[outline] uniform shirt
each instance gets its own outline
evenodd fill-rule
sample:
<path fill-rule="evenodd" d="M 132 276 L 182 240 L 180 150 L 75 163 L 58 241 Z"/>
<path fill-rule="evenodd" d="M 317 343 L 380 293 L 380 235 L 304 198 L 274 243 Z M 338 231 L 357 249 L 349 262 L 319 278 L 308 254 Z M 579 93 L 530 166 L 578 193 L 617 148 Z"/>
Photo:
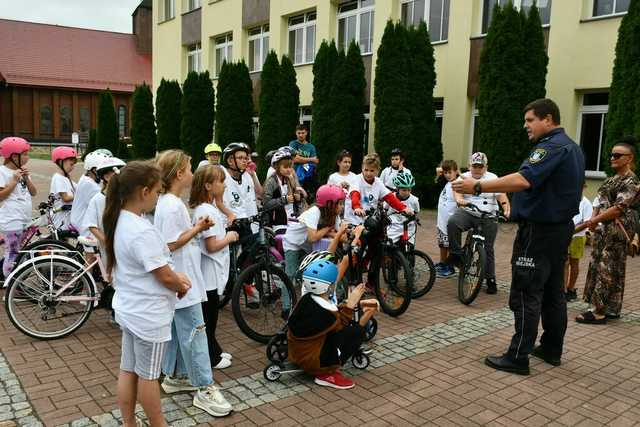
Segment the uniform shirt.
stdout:
<path fill-rule="evenodd" d="M 216 206 L 208 203 L 204 203 L 197 206 L 193 213 L 193 223 L 195 224 L 199 218 L 208 216 L 212 218 L 215 224 L 212 227 L 198 234 L 197 238 L 201 253 L 201 268 L 206 291 L 217 290 L 218 295 L 222 295 L 226 286 L 229 274 L 230 262 L 230 251 L 228 245 L 216 252 L 210 253 L 206 247 L 206 239 L 213 236 L 217 240 L 221 240 L 225 238 L 226 234 L 226 216 L 220 212 Z"/>
<path fill-rule="evenodd" d="M 32 197 L 27 187 L 18 182 L 12 191 L 4 201 L 0 202 L 0 230 L 4 232 L 24 230 L 30 221 L 32 214 Z M 5 188 L 12 182 L 15 171 L 1 164 L 0 169 L 0 187 Z"/>
<path fill-rule="evenodd" d="M 308 240 L 308 228 L 317 231 L 321 215 L 320 209 L 316 206 L 312 206 L 300 215 L 297 223 L 290 223 L 283 238 L 283 247 L 285 251 L 302 250 L 309 252 L 311 251 L 311 246 Z M 334 227 L 338 231 L 340 224 L 340 219 L 337 215 Z"/>
<path fill-rule="evenodd" d="M 162 342 L 171 340 L 171 325 L 174 314 L 174 309 L 177 298 L 175 292 L 167 288 L 155 279 L 152 271 L 170 264 L 170 252 L 160 232 L 145 219 L 123 209 L 118 219 L 114 240 L 114 251 L 117 261 L 113 273 L 113 281 L 115 292 L 113 299 L 113 307 L 116 321 L 141 339 L 151 342 Z"/>
<path fill-rule="evenodd" d="M 388 165 L 381 173 L 380 178 L 384 185 L 388 188 L 396 190 L 396 186 L 393 183 L 393 179 L 400 173 L 411 175 L 411 171 L 407 168 L 403 166 L 403 169 L 395 169 Z"/>
<path fill-rule="evenodd" d="M 573 217 L 573 222 L 575 226 L 577 226 L 585 222 L 590 219 L 593 213 L 593 208 L 591 202 L 587 198 L 583 196 L 579 206 L 579 213 Z M 582 236 L 586 236 L 587 230 L 585 229 L 573 235 L 575 237 Z"/>
<path fill-rule="evenodd" d="M 83 218 L 82 227 L 86 230 L 88 234 L 92 234 L 89 228 L 96 228 L 104 232 L 103 221 L 103 217 L 106 199 L 105 195 L 99 192 L 90 199 L 87 210 Z M 100 245 L 99 246 L 101 254 L 105 254 L 104 248 Z"/>
<path fill-rule="evenodd" d="M 201 251 L 196 240 L 192 239 L 185 245 L 171 253 L 171 257 L 175 271 L 185 274 L 191 282 L 191 287 L 185 296 L 176 303 L 176 309 L 189 307 L 207 300 L 205 286 L 201 268 Z M 181 199 L 169 193 L 161 195 L 157 204 L 154 217 L 154 224 L 161 233 L 167 244 L 176 242 L 180 235 L 192 227 L 188 211 L 185 205 Z"/>
<path fill-rule="evenodd" d="M 403 223 L 407 218 L 403 215 L 395 214 L 399 212 L 385 203 L 385 208 L 389 210 L 391 224 L 387 228 L 387 236 L 392 239 L 393 243 L 399 241 L 404 231 Z M 419 213 L 420 209 L 419 199 L 415 195 L 411 194 L 408 199 L 404 200 L 399 199 L 407 206 L 411 208 L 416 214 Z M 415 245 L 416 227 L 417 227 L 415 222 L 409 223 L 408 231 L 411 243 Z"/>
<path fill-rule="evenodd" d="M 336 172 L 331 174 L 327 182 L 329 184 L 335 185 L 343 188 L 345 195 L 344 219 L 351 224 L 361 224 L 362 219 L 354 215 L 352 203 L 350 196 L 353 191 L 359 192 L 359 176 L 350 171 L 345 177 L 337 172 Z"/>
<path fill-rule="evenodd" d="M 100 186 L 91 178 L 85 175 L 79 180 L 74 199 L 70 216 L 70 222 L 82 236 L 88 236 L 87 231 L 83 226 L 83 218 L 84 216 L 90 201 L 96 194 L 100 192 Z"/>
<path fill-rule="evenodd" d="M 457 204 L 455 198 L 451 182 L 447 182 L 441 192 L 439 198 L 437 216 L 437 227 L 441 233 L 447 234 L 447 226 L 449 219 L 453 214 L 457 208 Z"/>
<path fill-rule="evenodd" d="M 522 164 L 519 172 L 532 186 L 528 189 L 514 194 L 512 202 L 511 219 L 515 221 L 527 221 L 541 223 L 561 223 L 571 221 L 574 215 L 578 214 L 584 180 L 585 162 L 581 148 L 565 134 L 564 128 L 556 128 L 539 140 L 528 158 Z"/>
<path fill-rule="evenodd" d="M 478 196 L 471 194 L 464 194 L 464 199 L 468 202 L 473 204 L 481 210 L 481 211 L 489 213 L 496 213 L 499 209 L 499 204 L 497 198 L 501 193 L 482 193 Z M 494 179 L 498 178 L 496 174 L 486 171 L 480 179 L 480 181 Z M 471 172 L 466 172 L 461 175 L 466 178 L 472 178 Z M 475 212 L 471 211 L 472 215 Z"/>
<path fill-rule="evenodd" d="M 74 195 L 76 190 L 76 184 L 72 182 L 70 178 L 64 176 L 58 173 L 54 173 L 51 180 L 50 189 L 50 194 L 53 194 L 54 204 L 54 209 L 59 209 L 65 206 L 72 206 L 74 202 L 63 202 L 60 193 L 68 193 Z M 61 229 L 66 229 L 70 224 L 70 210 L 60 211 L 53 214 L 53 222 L 56 228 Z"/>

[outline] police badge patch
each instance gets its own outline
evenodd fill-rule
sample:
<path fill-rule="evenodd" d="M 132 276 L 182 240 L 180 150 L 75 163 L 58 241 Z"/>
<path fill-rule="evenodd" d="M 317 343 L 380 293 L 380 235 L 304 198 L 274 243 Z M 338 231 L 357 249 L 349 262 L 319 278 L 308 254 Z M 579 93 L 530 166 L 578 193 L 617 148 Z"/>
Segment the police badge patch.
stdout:
<path fill-rule="evenodd" d="M 547 154 L 546 150 L 542 148 L 538 148 L 533 151 L 530 155 L 528 160 L 530 164 L 535 164 L 540 162 L 545 158 Z"/>

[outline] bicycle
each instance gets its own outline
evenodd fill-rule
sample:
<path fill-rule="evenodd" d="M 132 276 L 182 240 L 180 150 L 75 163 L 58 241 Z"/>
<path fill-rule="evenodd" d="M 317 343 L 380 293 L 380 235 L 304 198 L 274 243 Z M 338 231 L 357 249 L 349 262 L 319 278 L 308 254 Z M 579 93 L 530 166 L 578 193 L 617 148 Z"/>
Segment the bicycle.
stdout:
<path fill-rule="evenodd" d="M 282 328 L 283 323 L 282 314 L 288 301 L 290 307 L 294 306 L 297 300 L 297 296 L 292 283 L 277 259 L 270 238 L 272 231 L 266 226 L 268 222 L 267 211 L 263 211 L 251 218 L 240 220 L 252 223 L 257 222 L 260 226 L 254 243 L 247 251 L 246 260 L 253 262 L 246 266 L 243 271 L 236 276 L 231 295 L 231 303 L 234 319 L 244 334 L 255 341 L 265 344 Z M 237 269 L 231 272 L 235 276 Z"/>
<path fill-rule="evenodd" d="M 63 338 L 71 334 L 81 327 L 89 318 L 94 308 L 98 307 L 103 293 L 109 285 L 105 280 L 101 280 L 104 288 L 100 291 L 92 273 L 93 268 L 97 265 L 103 278 L 108 277 L 98 250 L 95 261 L 85 266 L 68 254 L 74 251 L 52 249 L 45 255 L 33 256 L 13 270 L 5 282 L 5 309 L 11 323 L 21 332 L 27 336 L 41 340 L 50 340 Z M 97 246 L 96 242 L 91 239 L 79 237 L 79 242 L 87 246 Z"/>
<path fill-rule="evenodd" d="M 416 227 L 421 225 L 420 221 L 417 215 L 408 216 L 400 212 L 391 215 L 401 215 L 406 217 L 402 224 L 403 226 L 403 232 L 397 244 L 397 246 L 409 263 L 413 274 L 413 289 L 412 298 L 416 299 L 421 297 L 428 293 L 432 288 L 436 278 L 436 272 L 434 263 L 428 254 L 415 248 L 415 244 L 411 242 L 413 236 L 410 237 L 409 226 L 412 222 L 416 222 Z"/>
<path fill-rule="evenodd" d="M 486 259 L 486 252 L 484 246 L 485 238 L 483 232 L 483 228 L 486 221 L 498 222 L 507 219 L 498 213 L 489 213 L 481 210 L 472 203 L 466 206 L 469 210 L 477 213 L 481 221 L 470 230 L 467 234 L 464 246 L 462 248 L 461 262 L 458 280 L 458 298 L 463 304 L 468 305 L 472 303 L 478 295 L 485 277 Z"/>

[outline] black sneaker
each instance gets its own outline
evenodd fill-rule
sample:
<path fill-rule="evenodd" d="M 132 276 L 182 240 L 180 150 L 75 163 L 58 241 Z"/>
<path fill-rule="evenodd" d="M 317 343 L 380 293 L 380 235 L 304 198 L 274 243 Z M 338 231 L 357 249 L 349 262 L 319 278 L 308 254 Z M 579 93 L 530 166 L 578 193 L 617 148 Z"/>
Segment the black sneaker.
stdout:
<path fill-rule="evenodd" d="M 450 266 L 456 267 L 460 267 L 462 263 L 462 258 L 459 254 L 450 253 L 445 263 L 446 264 Z"/>
<path fill-rule="evenodd" d="M 542 360 L 547 363 L 554 366 L 561 366 L 561 357 L 553 357 L 548 354 L 541 345 L 534 347 L 531 355 L 537 358 Z"/>
<path fill-rule="evenodd" d="M 488 294 L 492 295 L 497 293 L 497 284 L 495 280 L 496 279 L 487 279 L 486 282 L 487 287 L 486 292 Z"/>
<path fill-rule="evenodd" d="M 506 372 L 513 373 L 520 375 L 530 375 L 530 370 L 528 360 L 526 363 L 522 362 L 519 363 L 510 359 L 506 354 L 502 356 L 489 356 L 485 358 L 485 364 L 488 366 L 497 370 Z"/>
<path fill-rule="evenodd" d="M 577 300 L 577 292 L 575 289 L 571 289 L 566 291 L 566 301 L 568 302 L 572 301 Z"/>

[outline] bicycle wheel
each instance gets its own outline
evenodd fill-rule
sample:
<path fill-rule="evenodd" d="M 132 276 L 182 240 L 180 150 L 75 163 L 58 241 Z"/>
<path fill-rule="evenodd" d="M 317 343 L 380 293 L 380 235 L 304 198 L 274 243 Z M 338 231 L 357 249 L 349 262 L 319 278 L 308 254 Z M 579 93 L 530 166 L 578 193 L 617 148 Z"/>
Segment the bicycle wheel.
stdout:
<path fill-rule="evenodd" d="M 380 303 L 382 310 L 393 317 L 397 317 L 406 311 L 410 303 L 413 290 L 413 274 L 407 260 L 397 248 L 385 248 L 381 257 L 377 257 L 372 260 L 368 277 L 374 286 L 376 297 Z"/>
<path fill-rule="evenodd" d="M 412 254 L 408 254 L 407 257 L 413 272 L 413 291 L 412 298 L 417 298 L 421 297 L 430 291 L 435 281 L 436 277 L 435 265 L 429 255 L 419 250 L 414 250 Z"/>
<path fill-rule="evenodd" d="M 5 308 L 8 316 L 13 325 L 24 334 L 36 339 L 45 340 L 59 339 L 71 334 L 83 325 L 89 317 L 94 307 L 95 293 L 89 274 L 72 261 L 60 257 L 54 258 L 45 257 L 34 259 L 19 266 L 9 282 L 5 294 Z M 59 295 L 54 294 L 70 281 L 74 281 L 72 285 Z"/>
<path fill-rule="evenodd" d="M 485 273 L 486 254 L 483 245 L 475 242 L 470 247 L 466 245 L 463 255 L 463 259 L 458 278 L 458 298 L 463 304 L 468 305 L 474 301 L 478 294 L 481 288 Z"/>
<path fill-rule="evenodd" d="M 234 284 L 231 302 L 234 317 L 239 327 L 248 337 L 258 342 L 265 344 L 276 334 L 280 331 L 285 323 L 281 316 L 284 309 L 294 307 L 297 299 L 291 281 L 283 270 L 276 266 L 269 264 L 258 263 L 250 266 L 242 272 Z M 289 303 L 286 307 L 287 296 Z"/>
<path fill-rule="evenodd" d="M 78 248 L 65 241 L 47 238 L 30 243 L 20 250 L 24 252 L 19 253 L 16 259 L 15 266 L 17 267 L 25 261 L 42 255 L 50 255 L 52 250 L 61 251 L 69 251 L 66 253 L 60 253 L 60 255 L 69 257 L 77 261 L 81 264 L 86 263 L 82 255 L 78 250 Z"/>

